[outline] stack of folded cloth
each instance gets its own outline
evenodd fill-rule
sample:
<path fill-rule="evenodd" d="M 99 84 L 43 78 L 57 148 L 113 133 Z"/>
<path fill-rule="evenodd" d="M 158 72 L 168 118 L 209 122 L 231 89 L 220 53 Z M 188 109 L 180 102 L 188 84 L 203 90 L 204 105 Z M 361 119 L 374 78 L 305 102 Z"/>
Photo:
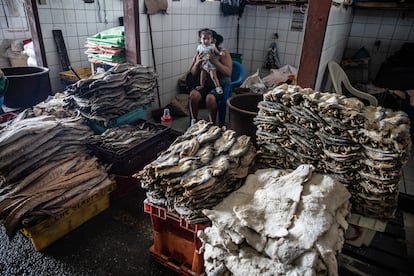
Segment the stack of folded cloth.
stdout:
<path fill-rule="evenodd" d="M 125 44 L 124 27 L 120 26 L 105 30 L 94 35 L 88 38 L 85 47 L 88 49 L 84 52 L 88 55 L 89 62 L 118 63 L 125 62 Z"/>

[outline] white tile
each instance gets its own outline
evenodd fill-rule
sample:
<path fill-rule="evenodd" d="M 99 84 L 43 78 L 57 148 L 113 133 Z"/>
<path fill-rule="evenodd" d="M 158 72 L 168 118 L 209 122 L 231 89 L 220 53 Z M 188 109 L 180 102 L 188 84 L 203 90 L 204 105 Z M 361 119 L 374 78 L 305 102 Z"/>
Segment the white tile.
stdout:
<path fill-rule="evenodd" d="M 42 27 L 42 35 L 44 39 L 47 38 L 53 38 L 52 30 L 54 29 L 53 24 L 42 24 L 41 29 Z"/>
<path fill-rule="evenodd" d="M 63 11 L 61 10 L 53 10 L 52 13 L 52 17 L 53 23 L 65 23 L 65 19 L 63 13 Z"/>
<path fill-rule="evenodd" d="M 180 37 L 181 31 L 179 30 L 175 31 L 173 31 L 172 34 L 172 46 L 176 46 L 184 44 L 182 42 L 181 35 Z"/>
<path fill-rule="evenodd" d="M 365 25 L 366 24 L 362 24 L 356 23 L 358 24 L 353 23 L 355 24 L 352 24 L 350 35 L 353 36 L 358 36 L 362 37 L 364 33 Z"/>
<path fill-rule="evenodd" d="M 190 43 L 189 42 L 189 31 L 187 30 L 182 30 L 180 33 L 181 43 L 182 45 Z"/>
<path fill-rule="evenodd" d="M 49 9 L 39 9 L 38 12 L 39 16 L 39 20 L 41 24 L 49 23 L 53 23 L 51 10 Z"/>
<path fill-rule="evenodd" d="M 293 65 L 295 64 L 296 56 L 294 55 L 286 54 L 284 59 L 285 63 L 284 61 L 285 64 Z"/>
<path fill-rule="evenodd" d="M 75 36 L 79 35 L 77 33 L 77 28 L 76 24 L 66 24 L 66 35 L 69 36 Z"/>
<path fill-rule="evenodd" d="M 86 11 L 84 10 L 76 10 L 76 13 L 75 14 L 77 23 L 85 23 L 87 22 L 86 17 Z"/>
<path fill-rule="evenodd" d="M 89 36 L 94 35 L 98 33 L 96 26 L 96 24 L 87 24 L 87 31 Z"/>
<path fill-rule="evenodd" d="M 410 26 L 397 26 L 395 29 L 393 37 L 393 39 L 403 40 L 407 40 L 407 39 L 409 35 L 410 30 Z"/>
<path fill-rule="evenodd" d="M 394 25 L 381 25 L 381 26 L 378 33 L 378 38 L 391 39 L 394 33 L 395 27 Z"/>
<path fill-rule="evenodd" d="M 161 32 L 153 32 L 153 38 L 154 48 L 162 48 L 163 46 L 163 33 Z M 148 37 L 149 39 L 149 35 L 147 32 Z M 149 46 L 150 47 L 151 47 L 150 43 Z"/>
<path fill-rule="evenodd" d="M 286 45 L 286 48 L 285 53 L 288 54 L 296 55 L 297 49 L 297 44 L 295 43 L 289 43 L 289 41 Z"/>
<path fill-rule="evenodd" d="M 381 23 L 382 24 L 395 25 L 397 23 L 398 19 L 399 18 L 394 15 L 395 14 L 386 13 L 385 13 L 382 18 Z"/>
<path fill-rule="evenodd" d="M 162 21 L 163 31 L 168 31 L 172 30 L 172 16 L 167 15 L 162 17 Z"/>
<path fill-rule="evenodd" d="M 45 52 L 48 53 L 56 51 L 56 48 L 55 43 L 53 38 L 44 38 L 43 41 L 45 49 Z"/>
<path fill-rule="evenodd" d="M 89 23 L 95 23 L 97 22 L 96 11 L 94 10 L 86 10 L 85 12 L 86 18 L 86 22 Z"/>
<path fill-rule="evenodd" d="M 299 39 L 299 37 L 300 33 L 296 32 L 288 32 L 287 42 L 291 42 L 298 43 Z"/>
<path fill-rule="evenodd" d="M 76 23 L 77 21 L 76 22 L 76 17 L 75 10 L 65 10 L 64 12 L 65 22 L 68 23 Z"/>
<path fill-rule="evenodd" d="M 179 46 L 175 46 L 173 47 L 172 48 L 172 61 L 175 62 L 179 61 L 182 57 L 181 56 L 181 47 Z"/>
<path fill-rule="evenodd" d="M 269 46 L 264 43 L 267 42 L 263 39 L 256 39 L 254 42 L 254 50 L 258 50 L 262 51 L 268 47 Z"/>
<path fill-rule="evenodd" d="M 76 50 L 69 50 L 68 52 L 69 58 L 72 62 L 72 60 L 74 61 L 78 61 L 82 58 L 80 58 L 80 54 L 79 49 L 74 49 Z"/>
<path fill-rule="evenodd" d="M 162 64 L 162 71 L 163 73 L 162 78 L 166 78 L 171 77 L 172 73 L 173 63 L 169 62 L 167 63 Z"/>
<path fill-rule="evenodd" d="M 172 28 L 170 29 L 175 30 L 181 30 L 181 15 L 173 15 L 172 18 Z"/>
<path fill-rule="evenodd" d="M 62 5 L 63 9 L 72 9 L 76 8 L 74 6 L 74 1 L 72 0 L 64 0 L 63 2 L 62 0 Z"/>
<path fill-rule="evenodd" d="M 79 23 L 81 24 L 76 24 L 77 32 L 78 35 L 80 36 L 84 36 L 88 35 L 88 33 L 87 24 L 83 23 Z"/>
<path fill-rule="evenodd" d="M 290 24 L 290 19 L 288 18 L 279 18 L 278 29 L 283 30 L 287 30 L 285 31 L 289 30 Z"/>
<path fill-rule="evenodd" d="M 162 33 L 163 39 L 163 46 L 166 47 L 171 47 L 172 45 L 172 32 L 164 32 Z"/>
<path fill-rule="evenodd" d="M 79 47 L 78 38 L 76 37 L 65 37 L 65 43 L 68 51 L 69 50 L 79 49 Z"/>
<path fill-rule="evenodd" d="M 52 0 L 53 1 L 48 1 L 50 5 L 51 9 L 53 9 L 62 10 L 63 8 L 62 1 Z"/>
<path fill-rule="evenodd" d="M 365 26 L 364 35 L 366 37 L 377 37 L 379 29 L 379 25 L 377 24 L 368 24 Z"/>
<path fill-rule="evenodd" d="M 162 49 L 162 62 L 165 63 L 169 63 L 173 61 L 173 57 L 172 56 L 173 52 L 172 51 L 172 47 L 165 47 L 163 48 Z"/>

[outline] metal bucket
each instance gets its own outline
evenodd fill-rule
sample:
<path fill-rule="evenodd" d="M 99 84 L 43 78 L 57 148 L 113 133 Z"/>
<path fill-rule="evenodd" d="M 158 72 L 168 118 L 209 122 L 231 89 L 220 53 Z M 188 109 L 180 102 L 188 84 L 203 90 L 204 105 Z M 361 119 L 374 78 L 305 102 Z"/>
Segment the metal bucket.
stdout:
<path fill-rule="evenodd" d="M 51 86 L 49 76 L 49 69 L 44 67 L 11 67 L 7 68 L 3 68 L 2 70 L 7 78 L 9 83 L 4 96 L 4 105 L 13 108 L 26 108 L 31 107 L 44 100 L 51 94 Z"/>
<path fill-rule="evenodd" d="M 263 100 L 263 95 L 254 93 L 246 93 L 244 94 L 234 95 L 227 100 L 227 105 L 229 109 L 229 115 L 228 128 L 234 130 L 239 135 L 247 135 L 251 137 L 253 142 L 256 143 L 256 132 L 257 128 L 253 121 L 253 119 L 257 116 L 258 110 L 257 106 L 259 102 Z"/>

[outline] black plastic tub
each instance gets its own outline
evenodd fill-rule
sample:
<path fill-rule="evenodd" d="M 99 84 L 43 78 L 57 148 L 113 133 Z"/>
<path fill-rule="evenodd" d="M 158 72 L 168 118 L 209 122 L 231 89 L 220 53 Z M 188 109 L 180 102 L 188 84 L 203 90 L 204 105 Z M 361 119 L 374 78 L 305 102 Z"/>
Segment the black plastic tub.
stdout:
<path fill-rule="evenodd" d="M 232 96 L 227 101 L 227 105 L 229 109 L 229 117 L 228 128 L 234 130 L 239 135 L 247 135 L 251 137 L 253 142 L 256 143 L 256 132 L 257 128 L 253 121 L 253 119 L 257 116 L 258 110 L 257 106 L 259 102 L 263 100 L 263 95 L 254 93 L 246 93 Z"/>
<path fill-rule="evenodd" d="M 51 94 L 51 86 L 49 76 L 49 69 L 44 67 L 11 67 L 2 69 L 9 82 L 7 90 L 4 96 L 4 105 L 13 108 L 26 108 L 31 107 L 44 100 Z"/>

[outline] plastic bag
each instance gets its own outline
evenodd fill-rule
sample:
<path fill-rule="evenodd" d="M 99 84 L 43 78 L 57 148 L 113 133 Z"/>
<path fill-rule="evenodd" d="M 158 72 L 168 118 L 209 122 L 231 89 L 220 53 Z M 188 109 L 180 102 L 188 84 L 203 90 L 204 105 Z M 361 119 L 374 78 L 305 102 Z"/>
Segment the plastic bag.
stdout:
<path fill-rule="evenodd" d="M 293 84 L 296 82 L 297 70 L 296 68 L 290 65 L 286 65 L 278 69 L 270 69 L 271 73 L 263 78 L 263 80 L 264 84 L 268 87 L 276 86 L 279 85 L 283 83 Z"/>
<path fill-rule="evenodd" d="M 259 74 L 259 69 L 257 69 L 256 73 L 246 78 L 243 82 L 240 87 L 243 88 L 249 88 L 251 92 L 256 93 L 265 93 L 267 89 L 266 85 L 264 83 L 260 77 Z"/>

